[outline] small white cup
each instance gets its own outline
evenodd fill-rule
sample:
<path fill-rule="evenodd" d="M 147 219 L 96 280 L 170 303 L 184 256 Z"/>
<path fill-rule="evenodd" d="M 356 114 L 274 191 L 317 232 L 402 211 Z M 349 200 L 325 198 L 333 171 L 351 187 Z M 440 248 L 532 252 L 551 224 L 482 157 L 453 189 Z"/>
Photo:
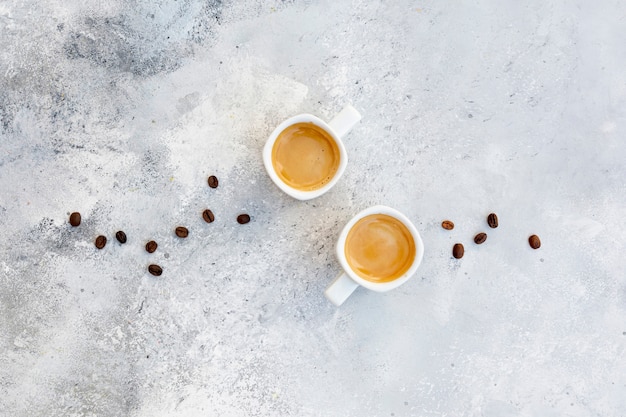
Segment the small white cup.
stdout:
<path fill-rule="evenodd" d="M 293 117 L 281 123 L 272 133 L 269 137 L 263 149 L 263 161 L 268 174 L 274 183 L 283 191 L 294 198 L 301 200 L 307 200 L 315 198 L 322 195 L 333 187 L 342 175 L 347 165 L 347 156 L 346 151 L 341 139 L 350 131 L 357 122 L 361 120 L 361 114 L 349 104 L 328 123 L 326 123 L 317 117 L 310 114 L 301 114 Z M 336 143 L 339 150 L 340 159 L 338 168 L 331 180 L 318 189 L 307 191 L 296 189 L 287 184 L 279 177 L 274 168 L 272 160 L 272 153 L 274 145 L 278 137 L 285 129 L 294 124 L 307 122 L 312 123 L 321 128 L 329 134 Z"/>
<path fill-rule="evenodd" d="M 337 306 L 340 306 L 354 291 L 359 285 L 371 290 L 378 292 L 385 292 L 398 287 L 410 279 L 419 266 L 422 260 L 424 252 L 424 247 L 423 242 L 416 228 L 408 218 L 398 211 L 392 208 L 385 206 L 380 205 L 371 207 L 360 212 L 345 225 L 339 237 L 336 248 L 336 253 L 343 270 L 339 275 L 327 288 L 324 293 L 327 299 Z M 345 252 L 346 240 L 350 231 L 357 222 L 363 218 L 374 214 L 384 214 L 393 217 L 401 222 L 408 230 L 411 234 L 415 245 L 415 255 L 409 268 L 399 277 L 391 281 L 385 282 L 374 282 L 366 280 L 357 274 L 351 267 L 346 257 Z"/>

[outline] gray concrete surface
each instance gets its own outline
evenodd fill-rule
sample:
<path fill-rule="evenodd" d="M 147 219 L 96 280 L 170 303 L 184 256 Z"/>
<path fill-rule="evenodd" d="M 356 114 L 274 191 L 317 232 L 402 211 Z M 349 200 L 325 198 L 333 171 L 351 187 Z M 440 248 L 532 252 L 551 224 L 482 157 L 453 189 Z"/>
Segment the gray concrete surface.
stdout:
<path fill-rule="evenodd" d="M 626 10 L 622 1 L 275 1 L 5 1 L 0 7 L 0 416 L 624 416 L 626 412 L 626 167 L 626 48 Z M 359 210 L 382 203 L 404 212 L 421 232 L 426 248 L 423 264 L 411 281 L 389 294 L 375 294 L 359 288 L 340 309 L 323 299 L 323 290 L 340 271 L 333 249 L 341 227 Z M 358 109 L 364 117 L 345 140 L 351 162 L 334 190 L 311 202 L 298 202 L 281 193 L 266 176 L 260 155 L 265 140 L 280 120 L 305 111 L 328 120 L 347 103 Z M 454 242 L 465 244 L 465 258 L 456 261 L 450 254 Z M 71 211 L 81 211 L 83 224 L 74 229 L 66 222 Z M 492 210 L 500 217 L 500 227 L 491 231 L 484 220 Z M 542 248 L 533 252 L 526 240 L 534 232 L 542 238 Z M 99 252 L 92 243 L 98 234 L 108 235 L 109 244 Z M 207 207 L 215 212 L 216 222 L 206 225 L 199 214 Z M 165 272 L 158 278 L 146 273 L 149 263 L 159 263 Z M 173 236 L 177 224 L 190 228 L 186 241 Z M 207 188 L 206 178 L 213 173 L 221 180 L 218 189 Z M 113 237 L 117 230 L 125 230 L 129 242 L 120 246 Z M 142 247 L 151 238 L 160 244 L 151 256 Z M 243 211 L 253 219 L 243 227 L 234 220 Z M 489 235 L 480 247 L 471 240 L 481 230 Z M 445 218 L 456 222 L 452 232 L 439 227 Z"/>

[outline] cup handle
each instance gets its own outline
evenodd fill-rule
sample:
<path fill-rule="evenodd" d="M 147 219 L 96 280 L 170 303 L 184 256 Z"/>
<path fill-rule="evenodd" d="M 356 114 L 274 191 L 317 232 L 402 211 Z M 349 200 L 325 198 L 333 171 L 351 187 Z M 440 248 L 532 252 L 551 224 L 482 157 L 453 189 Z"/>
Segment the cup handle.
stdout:
<path fill-rule="evenodd" d="M 353 280 L 343 271 L 327 288 L 324 293 L 327 299 L 336 306 L 340 306 L 354 291 L 359 285 Z"/>
<path fill-rule="evenodd" d="M 328 124 L 335 132 L 341 139 L 344 136 L 353 128 L 356 123 L 360 121 L 362 117 L 360 113 L 353 107 L 350 105 L 348 105 L 338 113 Z"/>

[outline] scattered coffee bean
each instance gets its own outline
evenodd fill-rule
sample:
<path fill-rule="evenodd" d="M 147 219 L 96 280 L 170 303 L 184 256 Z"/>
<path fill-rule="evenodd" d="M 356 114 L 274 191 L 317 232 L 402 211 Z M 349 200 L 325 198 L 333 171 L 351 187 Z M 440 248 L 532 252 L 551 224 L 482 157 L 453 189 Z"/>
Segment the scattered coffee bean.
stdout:
<path fill-rule="evenodd" d="M 147 242 L 145 248 L 148 253 L 152 253 L 155 252 L 158 246 L 158 245 L 155 241 L 151 240 L 152 241 Z"/>
<path fill-rule="evenodd" d="M 149 264 L 148 270 L 150 273 L 151 274 L 155 276 L 159 276 L 161 275 L 163 271 L 161 267 L 160 266 L 155 264 L 151 264 L 150 266 Z"/>
<path fill-rule="evenodd" d="M 116 234 L 116 239 L 117 239 L 119 243 L 123 244 L 127 242 L 127 238 L 126 234 L 122 231 L 118 231 Z"/>
<path fill-rule="evenodd" d="M 490 227 L 493 228 L 497 228 L 498 226 L 498 218 L 496 214 L 494 213 L 490 213 L 487 218 L 487 222 Z"/>
<path fill-rule="evenodd" d="M 454 258 L 459 259 L 463 257 L 464 253 L 464 246 L 460 243 L 456 243 L 453 247 L 453 254 Z"/>
<path fill-rule="evenodd" d="M 74 227 L 76 227 L 80 225 L 81 221 L 81 216 L 79 212 L 72 212 L 69 219 L 69 223 Z"/>
<path fill-rule="evenodd" d="M 531 247 L 531 248 L 536 249 L 540 248 L 541 244 L 539 237 L 536 235 L 531 235 L 528 240 Z"/>
<path fill-rule="evenodd" d="M 452 221 L 446 220 L 444 221 L 443 221 L 441 225 L 444 229 L 449 230 L 455 229 L 454 228 L 454 224 Z"/>
<path fill-rule="evenodd" d="M 237 216 L 237 222 L 240 224 L 245 224 L 249 222 L 250 222 L 250 216 L 247 214 L 241 214 Z"/>
<path fill-rule="evenodd" d="M 477 244 L 481 244 L 485 242 L 487 238 L 487 235 L 488 234 L 480 232 L 482 233 L 478 233 L 474 238 L 474 242 Z"/>
<path fill-rule="evenodd" d="M 208 183 L 209 187 L 213 188 L 217 188 L 219 183 L 219 182 L 216 176 L 212 175 L 208 177 Z"/>
<path fill-rule="evenodd" d="M 101 249 L 103 249 L 105 246 L 107 242 L 107 238 L 105 236 L 101 235 L 96 238 L 95 243 L 96 248 Z"/>
<path fill-rule="evenodd" d="M 207 209 L 203 211 L 202 216 L 205 222 L 210 223 L 211 223 L 214 221 L 215 217 L 213 213 L 210 209 Z"/>
<path fill-rule="evenodd" d="M 180 226 L 178 227 L 176 227 L 175 232 L 176 235 L 181 238 L 185 238 L 188 237 L 189 232 L 187 228 Z"/>

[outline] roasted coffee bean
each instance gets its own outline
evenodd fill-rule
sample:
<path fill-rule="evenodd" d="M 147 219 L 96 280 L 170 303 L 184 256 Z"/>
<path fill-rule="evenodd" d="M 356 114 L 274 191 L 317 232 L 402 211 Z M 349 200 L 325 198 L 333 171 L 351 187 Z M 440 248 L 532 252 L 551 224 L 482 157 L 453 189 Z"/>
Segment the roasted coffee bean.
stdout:
<path fill-rule="evenodd" d="M 145 248 L 148 253 L 152 253 L 155 252 L 158 246 L 158 245 L 155 241 L 151 240 L 152 241 L 147 242 Z"/>
<path fill-rule="evenodd" d="M 76 227 L 80 225 L 81 221 L 81 216 L 79 212 L 72 212 L 69 219 L 69 223 L 74 227 Z"/>
<path fill-rule="evenodd" d="M 240 224 L 245 224 L 249 222 L 250 222 L 250 216 L 247 214 L 239 214 L 241 215 L 237 216 L 237 222 Z"/>
<path fill-rule="evenodd" d="M 452 221 L 446 220 L 444 221 L 443 221 L 441 225 L 444 229 L 449 230 L 455 229 L 454 228 L 454 224 Z"/>
<path fill-rule="evenodd" d="M 180 226 L 178 227 L 176 227 L 175 232 L 176 235 L 181 238 L 185 238 L 188 237 L 189 232 L 187 228 Z"/>
<path fill-rule="evenodd" d="M 459 259 L 463 257 L 464 253 L 464 246 L 460 243 L 456 243 L 453 247 L 453 251 L 452 251 L 454 258 Z"/>
<path fill-rule="evenodd" d="M 490 213 L 487 218 L 487 222 L 490 227 L 493 228 L 497 228 L 498 226 L 498 218 L 496 214 L 494 213 Z"/>
<path fill-rule="evenodd" d="M 105 236 L 101 235 L 96 238 L 95 243 L 96 248 L 101 249 L 103 249 L 105 246 L 107 242 L 107 238 Z"/>
<path fill-rule="evenodd" d="M 203 211 L 202 216 L 205 222 L 210 223 L 211 223 L 214 221 L 215 217 L 213 213 L 210 209 L 207 209 Z"/>
<path fill-rule="evenodd" d="M 212 175 L 208 177 L 208 183 L 209 187 L 213 188 L 217 188 L 219 183 L 219 182 L 216 176 Z"/>
<path fill-rule="evenodd" d="M 127 238 L 126 234 L 122 231 L 118 231 L 116 234 L 116 239 L 117 239 L 119 243 L 123 244 L 127 242 Z"/>
<path fill-rule="evenodd" d="M 155 264 L 151 264 L 150 266 L 149 264 L 148 270 L 150 273 L 151 274 L 155 276 L 159 276 L 161 275 L 163 271 L 161 267 L 160 266 Z"/>
<path fill-rule="evenodd" d="M 540 248 L 541 244 L 541 242 L 538 236 L 533 234 L 533 235 L 530 236 L 528 240 L 531 247 L 531 248 L 536 249 Z"/>
<path fill-rule="evenodd" d="M 485 242 L 487 238 L 487 235 L 488 234 L 480 232 L 482 233 L 478 233 L 474 238 L 474 242 L 477 244 L 481 244 Z"/>

